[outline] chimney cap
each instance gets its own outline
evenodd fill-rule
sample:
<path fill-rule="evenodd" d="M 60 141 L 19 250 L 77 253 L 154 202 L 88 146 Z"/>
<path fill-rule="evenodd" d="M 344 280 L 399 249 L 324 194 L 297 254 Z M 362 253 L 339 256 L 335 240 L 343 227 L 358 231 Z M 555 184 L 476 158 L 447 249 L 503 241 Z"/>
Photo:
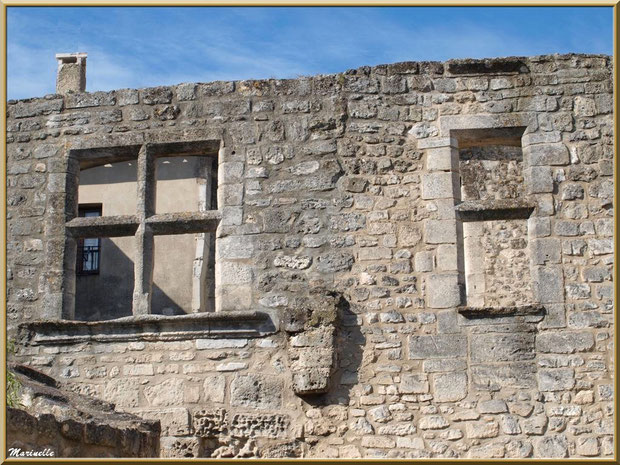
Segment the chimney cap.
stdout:
<path fill-rule="evenodd" d="M 56 53 L 55 58 L 61 63 L 73 63 L 80 62 L 87 58 L 87 53 L 83 52 L 76 52 L 74 53 Z"/>

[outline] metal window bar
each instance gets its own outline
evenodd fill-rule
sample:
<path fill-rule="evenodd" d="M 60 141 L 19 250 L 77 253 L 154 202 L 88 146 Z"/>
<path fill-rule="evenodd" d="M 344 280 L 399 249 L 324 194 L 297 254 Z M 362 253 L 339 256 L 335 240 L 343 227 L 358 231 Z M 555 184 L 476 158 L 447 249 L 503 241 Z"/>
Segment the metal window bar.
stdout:
<path fill-rule="evenodd" d="M 78 263 L 78 272 L 81 274 L 95 274 L 99 273 L 100 245 L 90 245 L 86 246 L 78 246 L 78 257 L 81 257 L 81 259 Z"/>

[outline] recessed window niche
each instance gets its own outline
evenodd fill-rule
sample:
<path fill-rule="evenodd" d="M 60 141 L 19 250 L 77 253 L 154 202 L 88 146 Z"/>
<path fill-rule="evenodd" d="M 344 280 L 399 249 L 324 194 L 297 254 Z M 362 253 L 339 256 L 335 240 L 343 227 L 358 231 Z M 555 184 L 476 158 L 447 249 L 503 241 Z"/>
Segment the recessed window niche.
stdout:
<path fill-rule="evenodd" d="M 532 304 L 533 298 L 529 261 L 527 219 L 533 210 L 525 198 L 523 174 L 523 156 L 521 142 L 524 127 L 462 130 L 452 131 L 451 136 L 459 141 L 459 166 L 461 203 L 456 207 L 462 224 L 462 245 L 460 249 L 463 255 L 466 307 L 517 307 Z"/>

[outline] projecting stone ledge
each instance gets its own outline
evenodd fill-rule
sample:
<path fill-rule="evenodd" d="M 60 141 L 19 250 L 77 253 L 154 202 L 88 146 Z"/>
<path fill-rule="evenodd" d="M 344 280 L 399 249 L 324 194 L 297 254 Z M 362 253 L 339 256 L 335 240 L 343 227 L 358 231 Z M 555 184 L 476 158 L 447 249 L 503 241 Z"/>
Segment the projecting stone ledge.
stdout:
<path fill-rule="evenodd" d="M 505 307 L 461 307 L 457 309 L 458 313 L 468 319 L 479 318 L 493 318 L 511 316 L 545 315 L 546 311 L 543 305 L 534 304 L 532 305 L 515 306 Z"/>
<path fill-rule="evenodd" d="M 475 200 L 465 201 L 457 205 L 455 209 L 460 218 L 466 220 L 488 220 L 511 219 L 528 218 L 532 211 L 533 211 L 537 205 L 527 200 L 519 199 L 502 199 L 494 200 Z"/>
<path fill-rule="evenodd" d="M 35 321 L 19 325 L 19 338 L 21 343 L 38 345 L 53 344 L 70 344 L 86 342 L 134 341 L 139 340 L 162 341 L 202 338 L 218 338 L 261 337 L 278 331 L 269 313 L 254 311 L 229 311 L 227 312 L 200 313 L 170 316 L 153 314 L 120 318 L 112 320 L 98 321 L 52 320 Z"/>

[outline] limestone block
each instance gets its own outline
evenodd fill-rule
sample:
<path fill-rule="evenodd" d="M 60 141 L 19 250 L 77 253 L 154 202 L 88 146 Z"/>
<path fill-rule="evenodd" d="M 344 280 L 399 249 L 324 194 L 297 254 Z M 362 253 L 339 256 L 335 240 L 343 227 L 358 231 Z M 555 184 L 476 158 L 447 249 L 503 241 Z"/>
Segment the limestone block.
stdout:
<path fill-rule="evenodd" d="M 451 172 L 435 172 L 422 175 L 422 199 L 436 199 L 453 198 L 456 196 L 455 181 L 456 175 Z"/>
<path fill-rule="evenodd" d="M 431 308 L 448 308 L 460 305 L 461 301 L 461 288 L 458 282 L 458 274 L 432 274 L 427 276 L 426 281 L 426 289 L 427 305 Z"/>
<path fill-rule="evenodd" d="M 399 448 L 411 449 L 424 450 L 425 448 L 424 439 L 417 437 L 412 438 L 408 437 L 396 437 L 396 447 Z"/>
<path fill-rule="evenodd" d="M 445 335 L 440 335 L 409 336 L 409 359 L 431 359 L 454 358 L 465 357 L 467 353 L 467 338 L 462 335 L 447 334 Z"/>
<path fill-rule="evenodd" d="M 426 150 L 426 167 L 427 171 L 451 171 L 457 169 L 459 157 L 458 150 L 452 147 L 447 146 L 443 147 L 433 148 Z"/>
<path fill-rule="evenodd" d="M 184 381 L 178 378 L 169 378 L 160 383 L 144 386 L 144 394 L 150 406 L 163 406 L 161 407 L 181 405 L 183 403 Z"/>
<path fill-rule="evenodd" d="M 433 253 L 429 251 L 422 251 L 424 252 L 419 252 L 415 254 L 414 262 L 415 272 L 429 272 L 433 270 L 433 264 L 434 262 L 433 257 Z"/>
<path fill-rule="evenodd" d="M 253 275 L 252 268 L 250 265 L 231 261 L 219 261 L 216 266 L 216 274 L 218 274 L 220 278 L 219 284 L 224 285 L 239 285 L 251 283 Z"/>
<path fill-rule="evenodd" d="M 609 322 L 600 312 L 594 311 L 589 311 L 587 312 L 571 313 L 568 318 L 568 327 L 573 329 L 596 328 L 600 328 L 609 326 Z"/>
<path fill-rule="evenodd" d="M 536 266 L 531 269 L 534 296 L 535 300 L 543 304 L 552 303 L 560 303 L 564 301 L 564 284 L 562 268 L 558 266 Z"/>
<path fill-rule="evenodd" d="M 539 382 L 539 389 L 542 391 L 560 391 L 569 390 L 573 388 L 575 384 L 575 373 L 573 369 L 567 368 L 559 368 L 557 369 L 541 369 L 538 374 Z"/>
<path fill-rule="evenodd" d="M 433 392 L 433 400 L 436 402 L 454 402 L 464 399 L 467 395 L 467 375 L 463 372 L 457 372 L 453 373 L 446 373 L 436 374 L 432 376 Z"/>
<path fill-rule="evenodd" d="M 434 430 L 447 428 L 450 424 L 444 417 L 437 415 L 430 415 L 422 417 L 419 421 L 418 426 L 421 430 Z"/>
<path fill-rule="evenodd" d="M 387 260 L 391 259 L 392 255 L 392 249 L 385 247 L 365 247 L 359 249 L 359 260 L 362 261 Z"/>
<path fill-rule="evenodd" d="M 220 163 L 217 170 L 218 178 L 218 183 L 220 186 L 226 184 L 234 184 L 238 183 L 243 182 L 243 163 L 238 161 L 225 161 L 227 162 Z"/>
<path fill-rule="evenodd" d="M 527 191 L 528 194 L 545 193 L 549 193 L 553 192 L 553 182 L 551 168 L 544 166 L 536 166 L 524 170 L 524 175 Z"/>
<path fill-rule="evenodd" d="M 453 243 L 457 243 L 457 234 L 456 221 L 452 220 L 430 220 L 428 219 L 424 221 L 424 239 L 426 243 L 430 244 Z"/>
<path fill-rule="evenodd" d="M 36 147 L 33 151 L 34 158 L 39 159 L 53 158 L 57 155 L 59 151 L 59 147 L 55 145 L 49 144 L 41 144 Z"/>
<path fill-rule="evenodd" d="M 243 236 L 228 236 L 220 238 L 216 241 L 216 255 L 218 259 L 244 259 L 253 257 L 254 247 L 254 243 L 251 237 Z"/>
<path fill-rule="evenodd" d="M 436 258 L 437 266 L 438 270 L 443 271 L 458 271 L 458 261 L 457 248 L 455 244 L 442 244 L 437 247 L 436 252 Z"/>
<path fill-rule="evenodd" d="M 492 333 L 490 334 L 481 334 L 471 338 L 471 357 L 473 362 L 492 362 L 529 360 L 535 358 L 534 345 L 534 335 L 531 333 L 518 333 L 506 334 Z"/>
<path fill-rule="evenodd" d="M 204 394 L 203 398 L 205 402 L 223 403 L 225 399 L 226 389 L 226 381 L 225 376 L 221 375 L 216 375 L 214 376 L 206 376 L 204 380 L 203 387 Z"/>
<path fill-rule="evenodd" d="M 231 405 L 249 407 L 261 410 L 268 409 L 277 409 L 281 407 L 283 386 L 281 380 L 272 377 L 255 374 L 237 375 L 231 383 Z"/>
<path fill-rule="evenodd" d="M 467 438 L 474 439 L 481 439 L 488 438 L 497 437 L 499 433 L 499 426 L 498 422 L 493 420 L 489 421 L 482 421 L 466 422 L 466 434 Z"/>
<path fill-rule="evenodd" d="M 568 457 L 568 442 L 566 436 L 562 434 L 558 434 L 556 435 L 545 435 L 544 437 L 537 439 L 534 445 L 534 450 L 537 457 L 544 458 L 563 458 Z"/>
<path fill-rule="evenodd" d="M 416 225 L 410 224 L 401 224 L 398 229 L 398 245 L 405 247 L 414 247 L 421 241 L 422 235 L 419 229 Z"/>
<path fill-rule="evenodd" d="M 557 143 L 555 144 L 543 144 L 526 147 L 524 147 L 523 152 L 526 165 L 529 161 L 529 166 L 565 165 L 569 164 L 569 152 L 567 147 L 561 143 Z"/>
<path fill-rule="evenodd" d="M 110 379 L 105 385 L 103 396 L 105 400 L 115 404 L 119 407 L 138 407 L 140 400 L 140 383 L 138 379 L 133 378 L 119 378 L 115 379 Z"/>
<path fill-rule="evenodd" d="M 425 375 L 419 374 L 401 374 L 401 382 L 399 386 L 399 392 L 403 394 L 425 394 L 429 392 L 429 384 L 427 379 Z"/>
<path fill-rule="evenodd" d="M 551 234 L 551 223 L 550 218 L 546 217 L 533 217 L 533 216 L 528 219 L 528 235 L 533 238 L 537 238 L 546 237 Z"/>
<path fill-rule="evenodd" d="M 552 264 L 560 263 L 561 259 L 561 244 L 559 239 L 553 238 L 545 238 L 543 239 L 535 239 L 530 242 L 531 246 L 532 262 L 536 265 L 543 265 L 547 263 L 554 263 Z"/>
<path fill-rule="evenodd" d="M 473 365 L 471 369 L 472 383 L 477 389 L 484 390 L 498 391 L 505 388 L 530 389 L 536 387 L 536 365 L 532 362 L 527 361 L 523 362 L 515 362 L 502 365 L 492 364 L 487 364 Z"/>
<path fill-rule="evenodd" d="M 587 243 L 589 250 L 595 255 L 602 255 L 609 254 L 613 253 L 613 243 L 612 239 L 588 239 Z"/>
<path fill-rule="evenodd" d="M 591 290 L 589 284 L 581 283 L 571 283 L 566 285 L 565 289 L 566 291 L 566 299 L 586 299 L 591 297 Z"/>
<path fill-rule="evenodd" d="M 223 372 L 234 372 L 243 370 L 247 368 L 248 364 L 244 362 L 229 362 L 227 363 L 222 363 L 217 365 L 216 367 L 216 371 Z"/>
<path fill-rule="evenodd" d="M 594 347 L 594 337 L 592 333 L 588 332 L 545 332 L 538 335 L 536 339 L 536 349 L 541 352 L 546 353 L 562 353 L 567 354 L 588 351 Z"/>
<path fill-rule="evenodd" d="M 326 368 L 313 367 L 298 371 L 293 372 L 293 388 L 295 393 L 298 394 L 319 393 L 328 391 L 331 372 L 331 366 Z"/>
<path fill-rule="evenodd" d="M 300 256 L 282 255 L 278 255 L 273 262 L 274 266 L 278 267 L 282 267 L 292 269 L 300 270 L 309 268 L 312 262 L 312 257 L 308 256 Z"/>
<path fill-rule="evenodd" d="M 151 364 L 136 364 L 134 365 L 127 365 L 123 366 L 123 375 L 128 376 L 153 376 L 154 372 L 153 365 Z"/>
<path fill-rule="evenodd" d="M 317 257 L 316 270 L 321 273 L 331 273 L 350 270 L 354 262 L 354 256 L 347 252 L 328 252 Z"/>

